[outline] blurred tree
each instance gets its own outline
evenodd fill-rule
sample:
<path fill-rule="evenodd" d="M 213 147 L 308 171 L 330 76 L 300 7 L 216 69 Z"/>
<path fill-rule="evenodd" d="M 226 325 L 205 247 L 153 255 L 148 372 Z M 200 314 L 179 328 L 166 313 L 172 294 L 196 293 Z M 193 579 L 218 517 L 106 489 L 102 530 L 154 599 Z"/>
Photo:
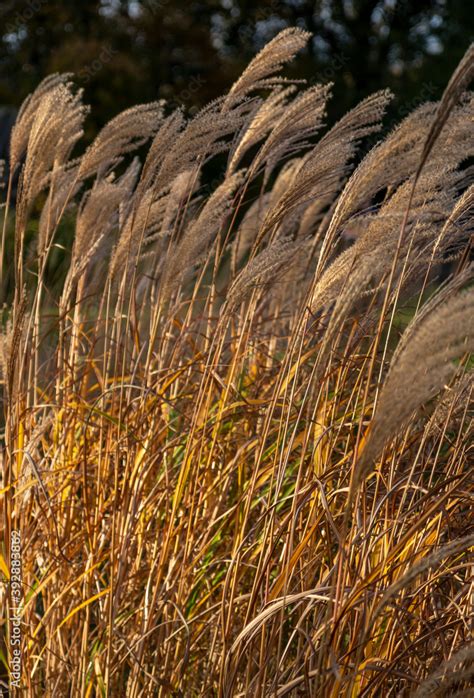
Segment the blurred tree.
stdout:
<path fill-rule="evenodd" d="M 333 116 L 338 117 L 362 97 L 378 89 L 389 86 L 397 96 L 395 107 L 398 111 L 403 107 L 408 109 L 420 101 L 438 97 L 474 35 L 474 15 L 471 4 L 462 0 L 419 0 L 415 3 L 408 0 L 320 0 L 316 2 L 301 0 L 261 0 L 257 2 L 246 0 L 222 0 L 223 9 L 219 13 L 219 42 L 228 56 L 250 55 L 284 26 L 298 25 L 311 31 L 314 37 L 308 52 L 295 66 L 295 72 L 311 80 L 334 81 Z"/>
<path fill-rule="evenodd" d="M 335 119 L 369 92 L 388 86 L 398 95 L 392 116 L 399 116 L 422 100 L 437 98 L 474 34 L 474 14 L 470 3 L 462 0 L 340 0 L 156 0 L 3 0 L 0 7 L 0 104 L 17 106 L 45 75 L 55 71 L 75 72 L 77 84 L 85 89 L 85 98 L 93 107 L 86 134 L 90 138 L 105 121 L 122 109 L 135 103 L 164 97 L 173 105 L 183 103 L 190 109 L 198 108 L 226 90 L 255 52 L 284 26 L 297 25 L 308 29 L 315 35 L 307 50 L 290 69 L 291 76 L 304 77 L 312 82 L 322 81 L 335 83 L 330 117 Z"/>
<path fill-rule="evenodd" d="M 1 40 L 0 67 L 0 103 L 18 105 L 27 94 L 32 91 L 39 81 L 52 72 L 73 72 L 78 85 L 85 89 L 86 99 L 94 108 L 89 124 L 90 135 L 105 121 L 120 109 L 141 98 L 141 92 L 134 37 L 117 17 L 108 17 L 100 0 L 7 0 L 0 5 L 0 25 L 3 29 Z"/>

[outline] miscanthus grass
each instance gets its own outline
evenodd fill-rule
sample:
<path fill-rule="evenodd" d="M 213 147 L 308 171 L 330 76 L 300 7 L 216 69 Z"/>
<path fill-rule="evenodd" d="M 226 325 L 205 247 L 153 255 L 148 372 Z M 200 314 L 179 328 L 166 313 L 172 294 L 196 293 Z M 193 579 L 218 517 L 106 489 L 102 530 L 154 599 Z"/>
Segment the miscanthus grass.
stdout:
<path fill-rule="evenodd" d="M 474 71 L 474 50 L 470 47 L 439 103 L 422 104 L 383 137 L 383 118 L 391 97 L 387 90 L 371 95 L 330 128 L 324 116 L 332 85 L 307 86 L 282 78 L 281 71 L 309 39 L 305 31 L 284 30 L 254 59 L 228 93 L 191 118 L 159 101 L 129 109 L 108 123 L 80 157 L 76 155 L 87 112 L 69 74 L 49 76 L 22 105 L 12 135 L 2 219 L 0 291 L 3 305 L 0 344 L 2 433 L 1 674 L 6 683 L 14 607 L 9 578 L 12 531 L 20 532 L 22 553 L 21 696 L 323 696 L 469 695 L 473 685 L 473 479 L 472 422 L 474 317 L 472 246 L 473 218 L 474 94 L 468 91 Z"/>

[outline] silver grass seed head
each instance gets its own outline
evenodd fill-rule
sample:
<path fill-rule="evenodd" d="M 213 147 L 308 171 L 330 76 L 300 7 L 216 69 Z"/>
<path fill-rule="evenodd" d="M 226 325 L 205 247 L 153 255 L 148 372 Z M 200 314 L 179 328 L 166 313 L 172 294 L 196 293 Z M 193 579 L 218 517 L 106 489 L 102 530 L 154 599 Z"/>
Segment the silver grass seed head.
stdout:
<path fill-rule="evenodd" d="M 233 85 L 227 97 L 226 104 L 232 104 L 235 100 L 244 98 L 251 92 L 265 87 L 269 87 L 281 84 L 281 80 L 274 76 L 283 68 L 285 64 L 292 60 L 300 50 L 304 48 L 311 36 L 310 33 L 297 28 L 288 28 L 282 31 L 259 52 L 249 64 L 240 77 Z"/>

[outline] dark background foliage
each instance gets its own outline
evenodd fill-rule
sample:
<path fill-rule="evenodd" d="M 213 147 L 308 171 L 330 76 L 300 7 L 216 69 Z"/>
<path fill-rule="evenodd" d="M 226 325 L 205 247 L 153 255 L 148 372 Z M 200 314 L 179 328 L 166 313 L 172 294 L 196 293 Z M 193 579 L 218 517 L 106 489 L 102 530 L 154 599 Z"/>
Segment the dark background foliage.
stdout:
<path fill-rule="evenodd" d="M 290 76 L 302 77 L 313 83 L 334 81 L 330 118 L 338 117 L 363 96 L 382 87 L 390 87 L 397 95 L 391 117 L 399 117 L 423 100 L 437 98 L 474 34 L 474 14 L 471 2 L 464 0 L 320 0 L 313 2 L 297 0 L 2 0 L 0 7 L 1 46 L 0 53 L 0 105 L 16 107 L 44 76 L 57 71 L 74 73 L 76 82 L 85 89 L 85 100 L 93 106 L 86 133 L 89 139 L 113 114 L 130 105 L 163 97 L 174 106 L 182 103 L 192 112 L 229 88 L 254 53 L 286 25 L 301 26 L 313 32 L 314 39 L 290 69 Z"/>

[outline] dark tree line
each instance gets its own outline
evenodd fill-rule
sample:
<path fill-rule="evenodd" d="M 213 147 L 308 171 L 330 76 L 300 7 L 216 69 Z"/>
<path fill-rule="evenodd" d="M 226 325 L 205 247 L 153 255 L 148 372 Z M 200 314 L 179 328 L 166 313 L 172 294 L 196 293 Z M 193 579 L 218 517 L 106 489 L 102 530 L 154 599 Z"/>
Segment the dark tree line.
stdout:
<path fill-rule="evenodd" d="M 372 91 L 388 86 L 397 94 L 393 117 L 419 102 L 438 96 L 474 34 L 474 16 L 471 3 L 464 0 L 319 0 L 313 3 L 302 0 L 33 0 L 2 0 L 0 7 L 1 46 L 0 55 L 0 105 L 17 106 L 45 75 L 57 71 L 73 72 L 93 109 L 88 124 L 88 138 L 110 117 L 131 104 L 161 98 L 195 110 L 226 90 L 255 52 L 282 28 L 289 25 L 303 26 L 314 34 L 314 40 L 291 68 L 291 75 L 305 78 L 312 82 L 331 81 L 335 83 L 331 117 L 338 117 L 359 99 Z"/>

